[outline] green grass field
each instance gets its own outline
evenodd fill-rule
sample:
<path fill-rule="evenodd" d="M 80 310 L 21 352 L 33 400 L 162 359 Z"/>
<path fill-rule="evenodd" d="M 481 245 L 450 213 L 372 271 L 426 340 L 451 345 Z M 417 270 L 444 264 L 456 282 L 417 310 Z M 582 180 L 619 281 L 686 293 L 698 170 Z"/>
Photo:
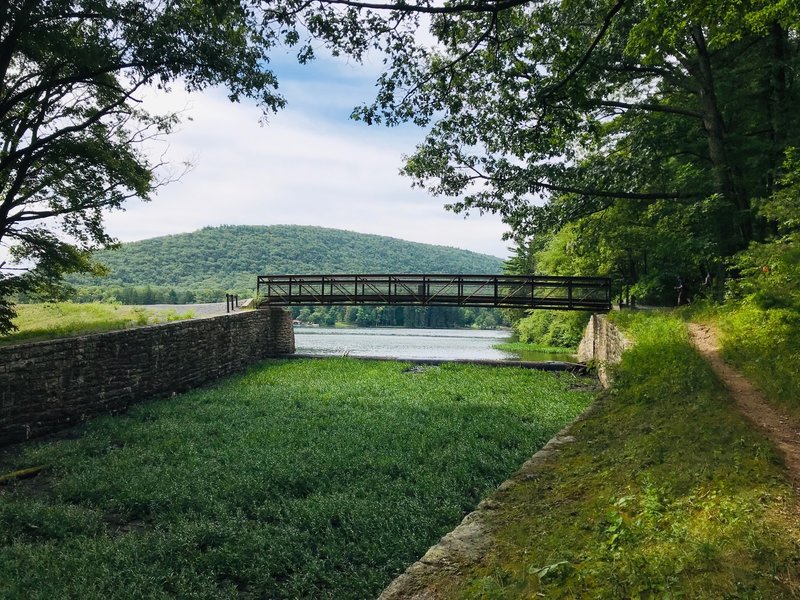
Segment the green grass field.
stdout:
<path fill-rule="evenodd" d="M 497 344 L 493 345 L 494 348 L 505 351 L 517 353 L 524 357 L 527 354 L 554 354 L 574 355 L 576 352 L 576 348 L 570 348 L 551 346 L 516 341 Z"/>
<path fill-rule="evenodd" d="M 613 315 L 636 341 L 616 370 L 615 388 L 592 415 L 571 428 L 576 441 L 561 448 L 558 459 L 547 463 L 533 478 L 497 495 L 501 507 L 490 512 L 495 544 L 479 564 L 463 567 L 458 575 L 444 574 L 437 586 L 437 599 L 600 598 L 784 599 L 800 596 L 800 524 L 797 519 L 797 498 L 774 446 L 757 432 L 736 409 L 706 363 L 690 345 L 684 322 L 668 314 L 626 312 Z"/>
<path fill-rule="evenodd" d="M 592 399 L 579 379 L 527 370 L 448 365 L 424 368 L 395 363 L 330 359 L 269 362 L 210 388 L 138 406 L 125 415 L 91 420 L 78 438 L 26 445 L 3 457 L 0 474 L 40 464 L 46 467 L 38 477 L 0 486 L 0 598 L 302 598 L 361 599 L 374 597 L 398 574 L 421 555 Z"/>
<path fill-rule="evenodd" d="M 178 314 L 174 311 L 160 311 L 139 307 L 100 303 L 89 303 L 81 304 L 66 302 L 39 304 L 21 304 L 14 306 L 18 316 L 13 320 L 18 330 L 6 336 L 0 336 L 0 345 L 42 340 L 101 332 L 176 320 L 191 317 L 192 313 Z"/>

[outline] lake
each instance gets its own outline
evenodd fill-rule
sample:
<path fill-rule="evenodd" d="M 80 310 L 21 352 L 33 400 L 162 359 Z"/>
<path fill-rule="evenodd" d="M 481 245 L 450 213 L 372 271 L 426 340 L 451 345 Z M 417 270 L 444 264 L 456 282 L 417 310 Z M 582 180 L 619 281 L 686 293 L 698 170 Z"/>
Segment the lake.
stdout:
<path fill-rule="evenodd" d="M 512 333 L 508 331 L 496 330 L 378 328 L 325 328 L 295 327 L 296 352 L 301 354 L 362 356 L 407 359 L 472 360 L 489 360 L 572 361 L 574 356 L 562 354 L 527 353 L 521 358 L 517 353 L 498 350 L 493 345 L 510 341 Z"/>

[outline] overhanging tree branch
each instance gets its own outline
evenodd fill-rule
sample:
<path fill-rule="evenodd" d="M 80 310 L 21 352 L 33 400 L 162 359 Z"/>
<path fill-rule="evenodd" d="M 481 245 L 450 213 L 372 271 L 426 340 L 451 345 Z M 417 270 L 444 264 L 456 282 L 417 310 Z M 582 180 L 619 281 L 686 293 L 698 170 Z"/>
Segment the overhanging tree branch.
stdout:
<path fill-rule="evenodd" d="M 621 10 L 626 0 L 618 0 L 604 18 L 600 29 L 594 38 L 592 42 L 580 59 L 567 74 L 567 75 L 554 85 L 550 86 L 543 91 L 543 98 L 547 98 L 563 87 L 580 72 L 589 61 L 594 51 L 607 32 L 615 15 Z"/>
<path fill-rule="evenodd" d="M 449 6 L 435 6 L 407 4 L 403 2 L 391 3 L 382 3 L 362 2 L 358 0 L 318 0 L 320 4 L 331 5 L 341 5 L 374 10 L 434 14 L 486 13 L 497 13 L 515 7 L 540 2 L 533 0 L 502 0 L 484 3 L 455 5 Z"/>
<path fill-rule="evenodd" d="M 617 190 L 611 191 L 594 189 L 590 189 L 554 184 L 541 181 L 535 181 L 530 183 L 530 187 L 534 189 L 544 189 L 551 191 L 562 193 L 572 193 L 583 196 L 605 198 L 612 198 L 630 200 L 655 201 L 656 200 L 672 200 L 695 199 L 702 196 L 700 194 L 680 192 L 656 192 L 652 193 L 628 192 Z"/>
<path fill-rule="evenodd" d="M 661 104 L 643 102 L 639 103 L 630 103 L 618 101 L 606 100 L 595 100 L 594 104 L 599 107 L 620 108 L 628 110 L 641 110 L 645 111 L 669 113 L 692 117 L 698 119 L 703 119 L 703 114 L 699 111 L 695 111 L 688 109 Z"/>
<path fill-rule="evenodd" d="M 471 56 L 483 42 L 488 39 L 497 24 L 497 13 L 494 13 L 488 26 L 479 38 L 472 44 L 470 48 L 451 61 L 441 67 L 430 72 L 404 95 L 399 104 L 402 105 L 417 91 L 423 86 L 439 75 L 451 69 Z"/>
<path fill-rule="evenodd" d="M 663 200 L 674 200 L 695 199 L 703 196 L 699 194 L 675 191 L 671 192 L 631 192 L 616 190 L 607 190 L 584 188 L 552 183 L 540 180 L 526 181 L 524 175 L 515 178 L 489 175 L 482 172 L 472 165 L 465 164 L 461 166 L 476 174 L 467 178 L 471 180 L 485 180 L 500 183 L 507 183 L 524 181 L 526 187 L 533 191 L 537 191 L 541 189 L 559 193 L 571 193 L 583 196 L 605 198 L 648 201 Z"/>
<path fill-rule="evenodd" d="M 85 130 L 97 123 L 117 109 L 125 105 L 132 97 L 155 73 L 144 75 L 141 79 L 126 90 L 118 89 L 119 95 L 114 101 L 103 107 L 97 109 L 89 116 L 81 122 L 62 127 L 45 136 L 33 140 L 26 147 L 7 154 L 0 162 L 0 170 L 5 169 L 15 161 L 26 155 L 30 155 L 39 149 L 67 135 Z"/>

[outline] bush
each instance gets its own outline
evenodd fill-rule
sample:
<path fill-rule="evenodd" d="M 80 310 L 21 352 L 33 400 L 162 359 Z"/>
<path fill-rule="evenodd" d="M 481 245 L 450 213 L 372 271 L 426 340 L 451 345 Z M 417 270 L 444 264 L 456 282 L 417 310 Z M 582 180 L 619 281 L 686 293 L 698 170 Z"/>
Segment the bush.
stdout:
<path fill-rule="evenodd" d="M 590 313 L 580 312 L 543 310 L 541 311 L 533 311 L 526 317 L 516 322 L 514 327 L 521 342 L 550 346 L 568 348 L 576 348 L 580 342 L 590 317 Z"/>
<path fill-rule="evenodd" d="M 734 299 L 745 297 L 761 309 L 786 308 L 800 312 L 800 153 L 789 148 L 783 168 L 783 174 L 780 180 L 781 188 L 758 206 L 758 214 L 769 222 L 776 233 L 763 242 L 752 242 L 746 250 L 736 255 L 733 264 L 742 277 L 728 284 L 729 295 Z"/>

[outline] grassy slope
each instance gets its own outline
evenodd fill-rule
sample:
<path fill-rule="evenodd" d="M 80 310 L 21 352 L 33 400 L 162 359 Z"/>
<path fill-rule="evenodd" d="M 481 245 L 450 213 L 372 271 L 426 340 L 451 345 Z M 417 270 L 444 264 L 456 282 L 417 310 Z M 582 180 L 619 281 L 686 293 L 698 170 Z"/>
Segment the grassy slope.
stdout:
<path fill-rule="evenodd" d="M 6 336 L 0 336 L 0 345 L 42 340 L 115 330 L 191 317 L 191 313 L 179 315 L 173 311 L 156 311 L 143 308 L 99 303 L 76 304 L 65 302 L 42 304 L 20 304 L 15 306 L 18 315 L 13 321 L 19 330 Z"/>
<path fill-rule="evenodd" d="M 376 596 L 386 584 L 462 518 L 482 498 L 588 403 L 589 395 L 568 389 L 574 380 L 526 370 L 453 366 L 409 371 L 404 364 L 333 359 L 324 361 L 280 361 L 268 363 L 209 389 L 142 405 L 121 416 L 93 420 L 79 439 L 22 446 L 20 455 L 6 459 L 0 473 L 36 464 L 48 465 L 45 475 L 0 489 L 0 598 L 237 598 L 367 598 Z"/>
<path fill-rule="evenodd" d="M 734 409 L 710 370 L 689 344 L 683 323 L 663 315 L 635 314 L 624 323 L 638 341 L 618 370 L 616 390 L 604 400 L 595 414 L 575 426 L 576 442 L 563 448 L 557 460 L 547 463 L 537 478 L 499 495 L 506 508 L 493 512 L 498 542 L 482 563 L 464 571 L 458 579 L 441 581 L 437 598 L 530 598 L 538 594 L 553 598 L 621 598 L 626 597 L 717 598 L 788 598 L 799 592 L 800 524 L 797 518 L 795 494 L 787 482 L 773 447 L 755 432 Z"/>
<path fill-rule="evenodd" d="M 762 310 L 748 301 L 719 308 L 708 308 L 693 315 L 718 326 L 723 334 L 721 342 L 724 358 L 738 368 L 765 393 L 770 400 L 800 420 L 800 314 L 797 310 L 783 309 Z"/>

